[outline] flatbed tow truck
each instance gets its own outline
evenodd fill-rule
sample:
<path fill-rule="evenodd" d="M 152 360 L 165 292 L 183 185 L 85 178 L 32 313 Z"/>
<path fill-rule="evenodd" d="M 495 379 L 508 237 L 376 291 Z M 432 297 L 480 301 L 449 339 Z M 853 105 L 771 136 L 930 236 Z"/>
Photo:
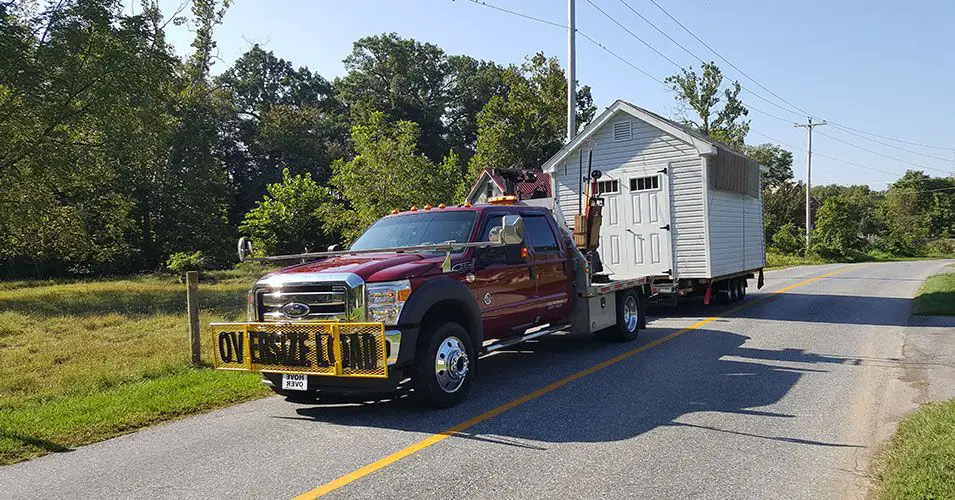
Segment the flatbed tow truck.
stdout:
<path fill-rule="evenodd" d="M 452 406 L 465 399 L 475 375 L 479 355 L 552 333 L 597 334 L 620 341 L 633 341 L 645 324 L 645 301 L 651 290 L 649 278 L 614 280 L 592 273 L 592 252 L 582 252 L 569 231 L 558 223 L 549 209 L 520 202 L 510 195 L 485 205 L 437 206 L 392 213 L 373 224 L 348 250 L 265 257 L 258 260 L 275 261 L 299 260 L 303 262 L 262 277 L 248 294 L 248 322 L 212 324 L 214 366 L 221 370 L 261 371 L 263 381 L 276 392 L 295 400 L 314 400 L 330 394 L 392 391 L 409 378 L 416 397 L 438 407 Z M 240 260 L 253 260 L 251 241 L 240 239 Z"/>

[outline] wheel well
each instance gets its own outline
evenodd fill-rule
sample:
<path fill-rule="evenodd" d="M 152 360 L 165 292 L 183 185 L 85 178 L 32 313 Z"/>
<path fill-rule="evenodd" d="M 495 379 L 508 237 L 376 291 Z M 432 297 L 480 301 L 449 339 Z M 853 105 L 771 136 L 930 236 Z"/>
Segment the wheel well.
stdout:
<path fill-rule="evenodd" d="M 450 299 L 437 302 L 430 307 L 421 320 L 421 326 L 424 330 L 429 324 L 433 324 L 437 322 L 454 322 L 459 324 L 464 327 L 471 339 L 473 347 L 477 350 L 480 346 L 480 339 L 477 338 L 477 332 L 473 326 L 474 319 L 469 309 L 459 301 Z M 419 341 L 424 340 L 427 336 L 421 335 Z"/>

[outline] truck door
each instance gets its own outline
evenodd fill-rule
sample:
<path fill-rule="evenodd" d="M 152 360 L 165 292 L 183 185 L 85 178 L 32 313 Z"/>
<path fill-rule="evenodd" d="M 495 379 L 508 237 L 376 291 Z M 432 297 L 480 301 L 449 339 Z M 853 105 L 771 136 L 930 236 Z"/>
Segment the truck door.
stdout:
<path fill-rule="evenodd" d="M 570 304 L 571 281 L 566 252 L 560 243 L 555 232 L 555 228 L 547 216 L 539 212 L 522 214 L 526 241 L 537 282 L 539 323 L 549 323 L 568 317 Z"/>
<path fill-rule="evenodd" d="M 501 338 L 522 334 L 524 330 L 534 325 L 538 314 L 537 284 L 532 263 L 527 257 L 522 256 L 522 252 L 528 252 L 525 245 L 475 249 L 475 258 L 474 281 L 470 285 L 474 298 L 481 309 L 485 339 Z M 487 241 L 491 228 L 502 225 L 503 213 L 497 214 L 492 213 L 485 218 L 480 232 L 481 241 Z"/>

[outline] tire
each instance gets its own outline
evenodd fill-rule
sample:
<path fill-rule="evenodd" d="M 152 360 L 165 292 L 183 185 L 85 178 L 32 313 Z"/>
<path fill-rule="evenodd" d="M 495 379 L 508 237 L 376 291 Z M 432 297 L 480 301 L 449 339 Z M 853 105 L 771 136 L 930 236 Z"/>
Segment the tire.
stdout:
<path fill-rule="evenodd" d="M 411 378 L 415 398 L 423 403 L 440 408 L 448 408 L 456 405 L 466 399 L 474 378 L 477 358 L 470 337 L 464 327 L 455 322 L 440 322 L 425 328 L 426 335 L 422 338 L 419 350 L 414 359 Z"/>
<path fill-rule="evenodd" d="M 617 300 L 616 309 L 617 321 L 615 325 L 609 329 L 608 333 L 610 338 L 617 341 L 626 342 L 635 340 L 638 336 L 641 325 L 645 320 L 644 304 L 641 295 L 632 289 L 617 293 Z"/>
<path fill-rule="evenodd" d="M 730 279 L 715 283 L 715 288 L 717 295 L 717 303 L 723 305 L 731 303 L 733 300 L 733 289 L 731 285 L 732 283 Z"/>
<path fill-rule="evenodd" d="M 747 294 L 747 281 L 743 278 L 738 278 L 739 287 L 739 291 L 738 296 L 740 301 L 744 300 Z"/>

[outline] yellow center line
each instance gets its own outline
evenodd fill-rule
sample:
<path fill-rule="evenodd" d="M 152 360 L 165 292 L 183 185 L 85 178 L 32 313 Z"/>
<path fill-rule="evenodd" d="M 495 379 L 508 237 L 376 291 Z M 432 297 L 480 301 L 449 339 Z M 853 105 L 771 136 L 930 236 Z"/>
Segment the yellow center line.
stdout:
<path fill-rule="evenodd" d="M 845 271 L 850 267 L 843 267 L 827 273 L 784 287 L 765 296 L 728 310 L 721 315 L 707 318 L 685 328 L 667 335 L 578 372 L 458 424 L 442 432 L 432 435 L 409 446 L 313 489 L 296 497 L 295 500 L 301 500 L 317 498 L 338 489 L 409 456 L 514 408 L 552 392 L 568 384 L 632 357 L 638 354 L 726 316 L 764 301 L 774 296 Z"/>

